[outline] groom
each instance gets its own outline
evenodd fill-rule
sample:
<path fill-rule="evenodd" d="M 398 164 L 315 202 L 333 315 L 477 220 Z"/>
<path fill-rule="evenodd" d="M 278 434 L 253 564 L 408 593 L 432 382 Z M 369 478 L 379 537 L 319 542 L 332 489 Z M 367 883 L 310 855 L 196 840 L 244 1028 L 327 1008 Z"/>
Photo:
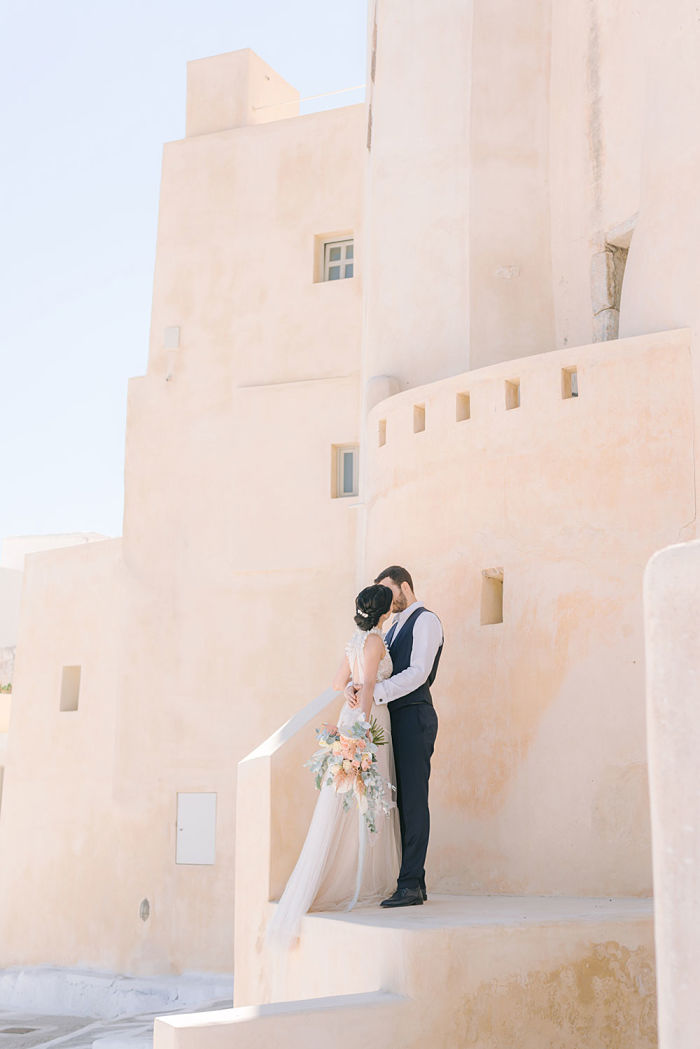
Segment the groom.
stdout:
<path fill-rule="evenodd" d="M 375 684 L 374 703 L 387 703 L 390 713 L 402 847 L 402 860 L 396 893 L 381 903 L 382 908 L 421 905 L 426 898 L 424 866 L 429 835 L 428 781 L 438 722 L 429 691 L 436 675 L 443 647 L 443 631 L 439 619 L 415 598 L 412 577 L 404 567 L 390 565 L 374 581 L 389 587 L 394 595 L 391 610 L 397 615 L 384 640 L 393 661 L 392 677 Z M 353 686 L 348 684 L 345 694 L 351 706 L 358 703 Z"/>

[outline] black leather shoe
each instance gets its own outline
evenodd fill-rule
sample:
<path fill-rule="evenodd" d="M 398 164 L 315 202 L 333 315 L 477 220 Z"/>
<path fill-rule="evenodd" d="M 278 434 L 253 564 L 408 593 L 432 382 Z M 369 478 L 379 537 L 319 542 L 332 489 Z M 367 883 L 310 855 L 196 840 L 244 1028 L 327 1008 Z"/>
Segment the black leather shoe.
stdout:
<path fill-rule="evenodd" d="M 422 898 L 424 902 L 428 900 L 427 894 L 426 887 L 422 884 L 421 889 Z"/>
<path fill-rule="evenodd" d="M 382 901 L 380 905 L 382 907 L 388 908 L 421 905 L 423 904 L 423 896 L 420 888 L 415 889 L 404 887 L 397 889 L 395 893 L 390 897 Z"/>

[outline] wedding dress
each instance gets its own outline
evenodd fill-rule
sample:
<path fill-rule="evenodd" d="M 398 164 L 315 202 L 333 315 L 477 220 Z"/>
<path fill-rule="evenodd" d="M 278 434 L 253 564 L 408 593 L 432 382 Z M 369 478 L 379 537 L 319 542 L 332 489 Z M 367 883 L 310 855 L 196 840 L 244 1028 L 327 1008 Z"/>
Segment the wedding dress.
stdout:
<path fill-rule="evenodd" d="M 397 810 L 394 804 L 388 814 L 378 813 L 376 833 L 369 832 L 355 800 L 345 810 L 342 796 L 337 794 L 331 785 L 324 785 L 320 792 L 302 851 L 269 924 L 267 934 L 268 944 L 289 947 L 297 938 L 302 917 L 308 911 L 349 910 L 358 902 L 367 903 L 380 900 L 394 890 L 400 862 L 400 839 Z M 385 704 L 372 704 L 371 716 L 383 730 L 387 743 L 378 748 L 377 759 L 378 771 L 387 785 L 395 783 L 389 712 Z M 378 627 L 368 631 L 356 631 L 346 647 L 353 683 L 363 684 L 364 646 L 370 633 L 383 637 Z M 350 708 L 346 700 L 338 720 L 339 731 L 348 730 L 361 718 L 360 710 Z M 392 661 L 386 650 L 378 666 L 377 681 L 391 677 Z"/>

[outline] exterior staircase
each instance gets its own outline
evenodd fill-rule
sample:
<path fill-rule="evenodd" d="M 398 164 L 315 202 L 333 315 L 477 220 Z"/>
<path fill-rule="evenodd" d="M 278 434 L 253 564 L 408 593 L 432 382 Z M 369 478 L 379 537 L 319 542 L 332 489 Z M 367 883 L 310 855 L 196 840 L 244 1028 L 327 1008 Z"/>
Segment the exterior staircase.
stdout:
<path fill-rule="evenodd" d="M 312 1049 L 342 1041 L 370 1047 L 511 1049 L 584 1049 L 653 1049 L 656 1045 L 656 1014 L 652 904 L 646 899 L 588 899 L 555 897 L 459 896 L 432 896 L 424 907 L 387 911 L 372 906 L 347 913 L 315 913 L 305 917 L 300 942 L 283 967 L 268 955 L 259 975 L 258 1002 L 223 1011 L 166 1017 L 155 1021 L 155 1049 L 261 1049 L 281 1045 Z"/>

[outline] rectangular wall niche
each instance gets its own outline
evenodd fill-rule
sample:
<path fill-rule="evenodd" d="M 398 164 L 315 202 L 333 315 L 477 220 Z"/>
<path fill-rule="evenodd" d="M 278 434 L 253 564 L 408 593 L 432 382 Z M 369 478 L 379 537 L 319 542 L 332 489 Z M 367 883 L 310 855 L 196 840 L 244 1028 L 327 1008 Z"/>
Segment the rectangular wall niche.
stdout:
<path fill-rule="evenodd" d="M 414 433 L 424 432 L 426 428 L 426 419 L 425 404 L 419 404 L 413 406 L 413 429 Z"/>
<path fill-rule="evenodd" d="M 507 410 L 511 410 L 520 407 L 520 380 L 505 381 L 505 401 Z"/>
<path fill-rule="evenodd" d="M 576 367 L 570 367 L 562 369 L 562 399 L 578 398 L 578 377 Z"/>
<path fill-rule="evenodd" d="M 387 434 L 387 427 L 386 420 L 380 420 L 378 423 L 378 446 L 381 447 L 386 444 Z"/>
<path fill-rule="evenodd" d="M 470 397 L 469 393 L 458 393 L 456 396 L 456 421 L 459 422 L 470 419 Z"/>
<path fill-rule="evenodd" d="M 503 568 L 482 569 L 481 612 L 480 625 L 496 624 L 503 622 L 503 589 L 504 573 Z"/>
<path fill-rule="evenodd" d="M 217 794 L 209 792 L 177 793 L 177 833 L 176 864 L 213 865 L 215 862 L 216 808 Z"/>
<path fill-rule="evenodd" d="M 64 666 L 62 670 L 62 674 L 60 700 L 60 711 L 77 711 L 79 699 L 81 672 L 81 666 Z"/>

